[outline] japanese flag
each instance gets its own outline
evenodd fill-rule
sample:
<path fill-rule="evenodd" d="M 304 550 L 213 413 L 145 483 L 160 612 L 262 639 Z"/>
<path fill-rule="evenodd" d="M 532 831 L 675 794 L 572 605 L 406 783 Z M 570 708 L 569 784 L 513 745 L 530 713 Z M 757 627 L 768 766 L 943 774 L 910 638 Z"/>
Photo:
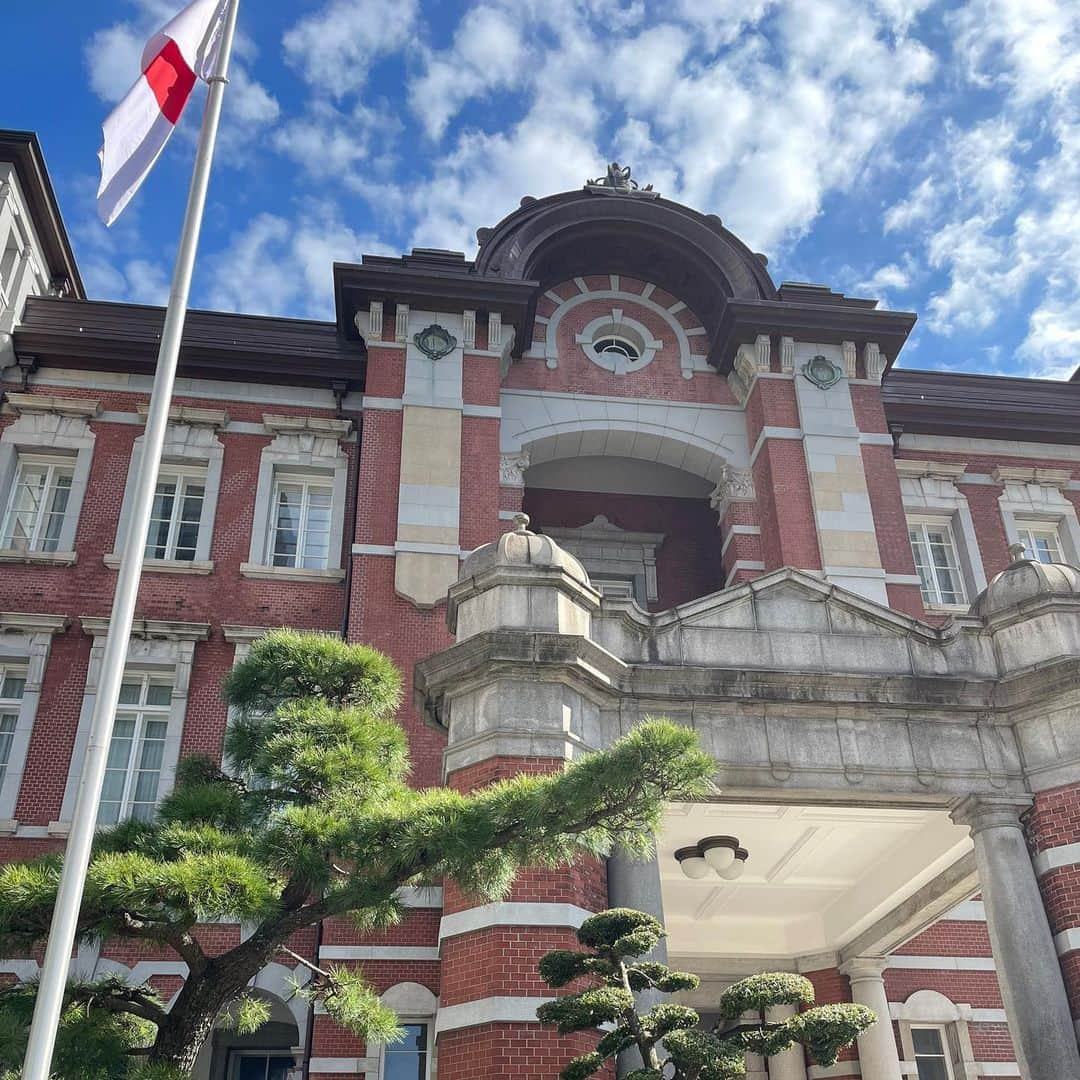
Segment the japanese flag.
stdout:
<path fill-rule="evenodd" d="M 102 176 L 97 198 L 98 213 L 107 226 L 112 224 L 138 190 L 167 143 L 193 91 L 197 79 L 207 80 L 214 68 L 227 0 L 194 0 L 148 41 L 142 57 L 142 75 L 103 124 L 104 144 L 99 154 Z"/>

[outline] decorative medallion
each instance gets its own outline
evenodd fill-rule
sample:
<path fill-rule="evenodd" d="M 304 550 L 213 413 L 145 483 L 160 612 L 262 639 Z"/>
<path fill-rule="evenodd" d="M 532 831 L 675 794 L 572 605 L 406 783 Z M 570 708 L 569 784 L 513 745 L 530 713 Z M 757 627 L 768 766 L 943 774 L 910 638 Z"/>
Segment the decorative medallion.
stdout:
<path fill-rule="evenodd" d="M 838 382 L 842 374 L 841 369 L 833 362 L 824 355 L 816 355 L 804 364 L 801 369 L 804 376 L 815 385 L 824 390 L 828 389 Z"/>
<path fill-rule="evenodd" d="M 452 352 L 458 345 L 458 340 L 444 328 L 436 324 L 432 324 L 414 336 L 414 341 L 419 350 L 433 361 L 437 361 Z"/>

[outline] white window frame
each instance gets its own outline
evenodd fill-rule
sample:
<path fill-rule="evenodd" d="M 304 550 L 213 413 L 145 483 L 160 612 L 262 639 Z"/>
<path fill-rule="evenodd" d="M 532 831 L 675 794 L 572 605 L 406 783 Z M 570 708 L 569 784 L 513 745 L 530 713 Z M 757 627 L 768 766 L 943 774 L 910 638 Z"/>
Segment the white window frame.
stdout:
<path fill-rule="evenodd" d="M 212 572 L 211 550 L 223 468 L 224 448 L 215 431 L 216 421 L 203 424 L 191 423 L 172 423 L 168 425 L 160 470 L 161 476 L 202 476 L 204 489 L 203 505 L 194 560 L 160 559 L 148 557 L 145 553 L 148 536 L 142 538 L 145 570 L 176 573 L 207 574 Z M 117 568 L 122 557 L 121 540 L 128 536 L 128 525 L 133 511 L 134 493 L 143 456 L 146 436 L 141 436 L 134 441 L 113 552 L 105 556 L 106 565 Z"/>
<path fill-rule="evenodd" d="M 914 1049 L 914 1031 L 923 1030 L 933 1031 L 937 1033 L 941 1042 L 942 1052 L 939 1060 L 944 1062 L 947 1076 L 947 1080 L 956 1080 L 953 1064 L 953 1056 L 950 1044 L 948 1027 L 944 1024 L 922 1023 L 912 1023 L 909 1027 L 910 1036 L 912 1040 L 912 1059 L 915 1063 L 917 1068 L 919 1055 Z M 915 1077 L 919 1076 L 916 1070 Z"/>
<path fill-rule="evenodd" d="M 1016 520 L 1016 525 L 1018 542 L 1023 544 L 1028 557 L 1036 561 L 1061 562 L 1065 560 L 1065 547 L 1058 522 L 1046 521 Z M 1040 558 L 1036 540 L 1040 535 L 1052 538 L 1048 547 L 1052 549 L 1049 553 L 1055 556 L 1048 561 Z"/>
<path fill-rule="evenodd" d="M 176 561 L 197 562 L 203 544 L 204 522 L 207 514 L 206 489 L 208 471 L 205 467 L 173 464 L 162 466 L 158 479 L 158 488 L 164 482 L 175 481 L 177 489 L 169 522 L 169 528 L 165 545 L 165 556 L 152 556 L 146 552 L 150 545 L 150 537 L 148 533 L 144 547 L 144 558 L 148 561 Z M 181 513 L 187 494 L 188 486 L 196 485 L 202 487 L 201 508 L 198 526 L 198 536 L 193 560 L 177 560 L 176 551 L 179 530 L 181 523 Z"/>
<path fill-rule="evenodd" d="M 63 523 L 55 552 L 25 552 L 14 549 L 0 549 L 0 562 L 20 562 L 71 565 L 76 561 L 76 536 L 90 473 L 96 436 L 87 422 L 101 410 L 98 402 L 80 399 L 67 400 L 45 395 L 9 393 L 6 401 L 20 412 L 18 418 L 0 432 L 0 508 L 5 521 L 21 458 L 46 458 L 69 463 L 73 473 Z"/>
<path fill-rule="evenodd" d="M 396 1013 L 403 1023 L 426 1024 L 428 1028 L 428 1046 L 426 1080 L 437 1076 L 438 1028 L 437 1022 L 438 998 L 426 987 L 416 982 L 402 982 L 389 987 L 380 997 L 381 1002 Z M 367 1047 L 369 1057 L 378 1060 L 378 1080 L 385 1080 L 385 1046 L 372 1039 Z"/>
<path fill-rule="evenodd" d="M 435 1015 L 421 1017 L 407 1017 L 399 1016 L 399 1022 L 403 1028 L 408 1025 L 424 1025 L 427 1029 L 426 1059 L 425 1063 L 424 1080 L 431 1080 L 433 1074 L 432 1065 L 435 1054 Z M 386 1073 L 386 1054 L 395 1052 L 395 1047 L 387 1044 L 381 1044 L 379 1056 L 379 1080 L 384 1080 Z"/>
<path fill-rule="evenodd" d="M 292 1064 L 287 1075 L 292 1075 L 296 1069 L 296 1054 L 289 1050 L 267 1050 L 256 1048 L 231 1048 L 228 1053 L 228 1069 L 227 1080 L 235 1080 L 239 1073 L 239 1064 L 242 1058 L 288 1058 Z"/>
<path fill-rule="evenodd" d="M 25 694 L 25 687 L 29 673 L 27 664 L 7 663 L 0 659 L 0 746 L 6 737 L 10 736 L 6 758 L 0 754 L 0 789 L 3 786 L 11 759 L 16 732 Z M 22 687 L 19 696 L 7 695 L 5 691 L 9 679 L 21 681 Z M 3 732 L 3 725 L 9 718 L 11 722 L 11 732 Z"/>
<path fill-rule="evenodd" d="M 170 674 L 152 670 L 135 669 L 126 671 L 123 678 L 125 684 L 137 683 L 140 688 L 140 699 L 139 703 L 119 704 L 117 710 L 117 717 L 134 715 L 134 729 L 130 754 L 124 768 L 125 774 L 124 784 L 119 801 L 120 806 L 117 822 L 106 822 L 106 827 L 129 820 L 132 815 L 137 776 L 140 771 L 139 764 L 146 739 L 147 728 L 150 723 L 164 722 L 167 734 L 171 718 L 171 701 L 173 682 Z M 168 686 L 170 703 L 166 705 L 153 705 L 145 701 L 151 685 Z M 161 797 L 161 770 L 159 769 L 154 801 L 155 808 Z M 117 737 L 114 726 L 113 741 Z"/>
<path fill-rule="evenodd" d="M 917 523 L 949 527 L 964 589 L 965 602 L 956 604 L 926 604 L 927 610 L 933 612 L 965 612 L 973 600 L 986 587 L 987 581 L 979 550 L 977 536 L 967 499 L 955 486 L 966 470 L 961 464 L 903 459 L 897 459 L 896 466 L 900 479 L 902 496 L 908 527 Z"/>
<path fill-rule="evenodd" d="M 45 493 L 54 497 L 57 490 L 55 479 L 58 472 L 62 471 L 70 474 L 60 532 L 57 537 L 55 552 L 45 552 L 41 546 L 44 523 L 52 517 L 51 501 L 39 511 L 28 549 L 18 549 L 12 546 L 5 550 L 24 550 L 28 554 L 53 554 L 61 549 L 60 541 L 63 535 L 63 525 L 68 515 L 76 461 L 72 456 L 41 455 L 25 452 L 18 455 L 15 465 L 15 472 L 8 490 L 0 524 L 0 545 L 2 545 L 16 510 L 15 505 L 17 492 L 25 469 L 32 467 L 44 468 L 46 472 Z"/>
<path fill-rule="evenodd" d="M 941 1032 L 943 1045 L 953 1080 L 965 1080 L 982 1074 L 976 1061 L 969 1030 L 969 1023 L 981 1019 L 969 1004 L 958 1004 L 939 992 L 931 990 L 917 990 L 903 1002 L 890 1004 L 891 1017 L 898 1023 L 902 1056 L 902 1070 L 905 1076 L 915 1075 L 916 1066 L 912 1028 L 936 1028 Z"/>
<path fill-rule="evenodd" d="M 923 588 L 923 598 L 927 608 L 942 609 L 969 608 L 971 601 L 969 597 L 958 545 L 951 521 L 937 518 L 929 518 L 920 516 L 908 517 L 909 543 L 911 531 L 918 532 L 927 556 L 930 557 L 932 547 L 929 536 L 931 530 L 945 534 L 953 556 L 954 566 L 948 568 L 956 577 L 956 587 L 953 591 L 959 594 L 959 600 L 946 600 L 942 598 L 940 585 L 936 578 L 936 572 L 941 568 L 932 564 L 927 567 L 931 574 L 934 596 L 928 599 Z M 915 557 L 914 543 L 912 543 L 912 553 L 918 576 L 918 561 Z"/>
<path fill-rule="evenodd" d="M 0 833 L 13 833 L 17 827 L 15 811 L 32 733 L 54 636 L 65 629 L 68 620 L 61 616 L 28 615 L 19 613 L 0 613 L 0 668 L 16 669 L 25 672 L 25 683 L 17 712 L 17 718 L 8 757 L 7 766 L 0 784 Z"/>
<path fill-rule="evenodd" d="M 333 475 L 310 472 L 291 472 L 283 470 L 275 470 L 273 491 L 268 526 L 267 551 L 270 562 L 275 568 L 329 570 L 333 543 L 334 491 Z M 319 567 L 304 567 L 298 564 L 305 558 L 304 551 L 309 534 L 309 522 L 311 494 L 314 487 L 329 492 L 331 510 L 326 565 Z M 301 514 L 297 537 L 297 547 L 294 565 L 278 564 L 279 555 L 277 551 L 279 494 L 283 486 L 299 486 L 301 490 Z"/>
<path fill-rule="evenodd" d="M 1057 532 L 1061 561 L 1080 566 L 1080 520 L 1075 506 L 1062 490 L 1071 478 L 1067 470 L 999 466 L 994 471 L 994 479 L 1004 486 L 998 503 L 1009 544 L 1026 543 L 1021 534 L 1024 528 Z"/>
<path fill-rule="evenodd" d="M 240 568 L 244 577 L 268 579 L 342 581 L 345 576 L 343 557 L 345 549 L 345 510 L 349 462 L 340 442 L 351 432 L 351 422 L 323 417 L 281 416 L 266 414 L 263 425 L 276 436 L 263 450 L 261 456 L 248 560 Z M 275 494 L 280 477 L 287 475 L 323 478 L 332 487 L 332 497 L 328 565 L 324 570 L 274 566 L 272 547 Z"/>
<path fill-rule="evenodd" d="M 146 674 L 156 675 L 172 681 L 172 693 L 168 716 L 168 726 L 157 794 L 158 802 L 173 790 L 187 709 L 196 644 L 209 636 L 209 624 L 140 621 L 136 623 L 125 666 L 125 678 Z M 60 819 L 50 824 L 50 832 L 61 836 L 68 831 L 72 817 L 100 679 L 109 619 L 88 617 L 81 620 L 84 633 L 93 637 L 84 698 L 71 759 Z"/>

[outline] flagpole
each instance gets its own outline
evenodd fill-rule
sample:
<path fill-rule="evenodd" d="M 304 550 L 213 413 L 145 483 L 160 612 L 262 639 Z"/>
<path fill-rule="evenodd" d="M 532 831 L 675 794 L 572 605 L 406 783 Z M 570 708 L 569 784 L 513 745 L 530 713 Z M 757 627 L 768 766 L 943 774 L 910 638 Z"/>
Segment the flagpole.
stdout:
<path fill-rule="evenodd" d="M 239 9 L 239 0 L 227 0 L 219 51 L 209 88 L 161 341 L 149 409 L 142 458 L 110 618 L 90 733 L 45 955 L 21 1080 L 49 1080 L 53 1052 L 98 817 L 98 812 L 143 565 L 144 551 L 168 420 L 186 315 Z"/>

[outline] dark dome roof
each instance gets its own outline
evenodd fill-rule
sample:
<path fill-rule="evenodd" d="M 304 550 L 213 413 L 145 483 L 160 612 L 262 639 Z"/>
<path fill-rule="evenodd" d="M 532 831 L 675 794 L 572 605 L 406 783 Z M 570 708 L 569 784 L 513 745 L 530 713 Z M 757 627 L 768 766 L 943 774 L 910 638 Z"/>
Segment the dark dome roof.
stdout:
<path fill-rule="evenodd" d="M 590 273 L 621 274 L 652 282 L 678 297 L 691 307 L 711 333 L 717 327 L 727 299 L 774 300 L 779 296 L 762 258 L 721 225 L 720 219 L 648 193 L 610 193 L 587 188 L 539 199 L 523 198 L 521 206 L 493 228 L 478 230 L 479 251 L 475 264 L 478 272 L 512 279 L 538 281 L 543 287 Z"/>

